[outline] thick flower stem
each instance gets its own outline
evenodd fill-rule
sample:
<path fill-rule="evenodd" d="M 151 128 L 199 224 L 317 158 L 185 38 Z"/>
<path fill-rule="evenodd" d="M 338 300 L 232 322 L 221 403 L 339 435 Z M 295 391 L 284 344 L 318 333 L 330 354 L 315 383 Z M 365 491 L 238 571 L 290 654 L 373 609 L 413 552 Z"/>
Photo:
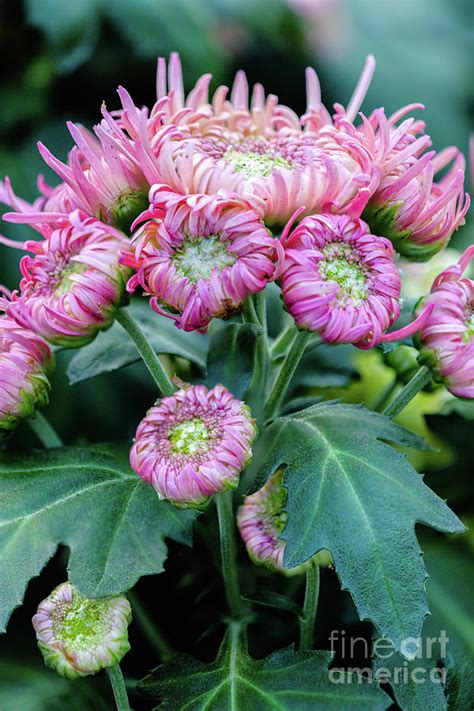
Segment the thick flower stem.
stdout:
<path fill-rule="evenodd" d="M 56 432 L 46 418 L 41 412 L 37 411 L 34 419 L 28 419 L 28 423 L 31 429 L 35 434 L 45 449 L 49 449 L 63 446 L 62 441 Z"/>
<path fill-rule="evenodd" d="M 299 647 L 300 651 L 306 651 L 313 648 L 314 638 L 314 631 L 317 612 L 319 594 L 320 580 L 320 569 L 317 563 L 313 563 L 306 573 L 306 585 L 303 609 L 303 613 L 300 619 L 300 642 Z"/>
<path fill-rule="evenodd" d="M 128 334 L 135 344 L 139 353 L 160 391 L 163 396 L 170 395 L 176 390 L 166 372 L 154 350 L 139 325 L 127 309 L 122 308 L 118 312 L 116 317 L 121 326 Z"/>
<path fill-rule="evenodd" d="M 217 509 L 220 538 L 221 564 L 227 598 L 230 611 L 233 618 L 237 619 L 241 617 L 242 609 L 242 603 L 239 588 L 236 555 L 235 534 L 235 526 L 232 501 L 232 492 L 228 491 L 218 495 L 215 497 Z"/>
<path fill-rule="evenodd" d="M 130 706 L 123 676 L 119 664 L 106 669 L 113 691 L 116 704 L 117 711 L 130 711 Z"/>
<path fill-rule="evenodd" d="M 304 353 L 306 347 L 312 335 L 310 332 L 301 331 L 296 334 L 273 385 L 265 409 L 265 420 L 270 419 L 277 414 L 283 401 L 289 384 Z"/>
<path fill-rule="evenodd" d="M 146 611 L 135 593 L 129 592 L 127 596 L 132 606 L 133 615 L 150 644 L 156 651 L 163 662 L 169 662 L 173 656 L 173 652 L 169 645 L 155 625 Z"/>
<path fill-rule="evenodd" d="M 431 380 L 431 372 L 429 368 L 423 365 L 418 371 L 402 389 L 395 399 L 381 412 L 388 417 L 393 418 L 397 416 L 408 404 Z"/>
<path fill-rule="evenodd" d="M 381 392 L 373 404 L 371 409 L 377 412 L 382 411 L 384 407 L 386 407 L 387 403 L 391 398 L 396 390 L 398 386 L 398 382 L 396 377 L 394 377 Z"/>

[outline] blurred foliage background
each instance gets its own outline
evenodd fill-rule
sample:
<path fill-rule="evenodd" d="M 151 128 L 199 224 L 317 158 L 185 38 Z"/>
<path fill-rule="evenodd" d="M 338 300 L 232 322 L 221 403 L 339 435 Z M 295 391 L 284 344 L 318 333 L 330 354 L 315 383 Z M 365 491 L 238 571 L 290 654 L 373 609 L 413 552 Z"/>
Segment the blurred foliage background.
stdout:
<path fill-rule="evenodd" d="M 251 83 L 257 80 L 300 114 L 305 108 L 304 67 L 314 65 L 321 80 L 325 105 L 347 102 L 369 51 L 376 55 L 377 70 L 362 110 L 368 112 L 380 104 L 389 112 L 414 101 L 426 104 L 425 119 L 436 150 L 455 143 L 467 154 L 469 133 L 474 123 L 473 48 L 473 3 L 469 0 L 126 0 L 24 0 L 16 3 L 0 1 L 0 63 L 2 67 L 0 123 L 0 176 L 10 175 L 16 192 L 31 201 L 36 195 L 36 176 L 42 171 L 53 184 L 56 180 L 37 154 L 36 143 L 40 139 L 63 160 L 72 144 L 64 122 L 67 118 L 91 126 L 99 120 L 102 100 L 112 109 L 118 106 L 115 90 L 122 83 L 139 103 L 153 104 L 156 57 L 177 49 L 181 54 L 187 90 L 203 72 L 213 72 L 213 87 L 231 83 L 236 69 L 244 68 Z M 70 354 L 60 353 L 48 415 L 67 443 L 78 442 L 78 434 L 92 441 L 114 441 L 125 446 L 153 397 L 147 375 L 140 364 L 69 388 L 64 371 Z M 77 684 L 71 697 L 69 684 L 42 669 L 27 618 L 39 599 L 64 578 L 64 550 L 30 586 L 24 610 L 14 613 L 9 638 L 0 642 L 0 652 L 8 652 L 0 685 L 1 711 L 71 708 L 109 708 L 108 702 L 91 694 L 91 685 Z M 198 538 L 196 554 L 173 546 L 167 573 L 157 580 L 143 580 L 137 587 L 154 608 L 172 608 L 176 594 L 191 613 L 189 620 L 170 630 L 174 615 L 164 615 L 165 631 L 180 649 L 190 649 L 211 657 L 223 629 L 205 629 L 206 607 L 212 610 L 222 592 L 207 583 L 216 576 L 204 537 Z M 430 481 L 440 495 L 448 496 L 456 511 L 467 520 L 473 519 L 473 486 L 467 462 L 472 459 L 472 409 L 436 395 L 422 394 L 404 415 L 407 426 L 426 433 L 425 411 L 441 453 L 416 460 L 420 468 L 433 468 Z M 325 635 L 337 617 L 360 631 L 349 596 L 339 592 L 335 573 L 328 571 L 325 577 L 318 642 L 323 646 Z M 348 397 L 356 401 L 373 399 L 390 377 L 380 362 L 367 361 Z M 297 622 L 283 613 L 279 622 L 262 607 L 270 648 L 255 647 L 257 655 L 293 641 Z M 0 282 L 11 288 L 18 284 L 18 253 L 0 246 Z M 253 579 L 243 585 L 250 592 L 261 585 L 286 592 L 291 584 L 255 569 Z M 472 217 L 452 242 L 459 249 L 473 239 Z M 27 227 L 2 224 L 3 233 L 21 240 L 33 234 Z M 16 444 L 36 444 L 25 425 L 15 435 Z M 128 662 L 131 677 L 143 671 L 143 653 Z M 464 619 L 466 599 L 452 599 L 453 609 Z M 456 557 L 469 554 L 469 538 L 456 547 Z M 474 656 L 474 634 L 464 639 L 464 648 Z M 433 553 L 433 560 L 450 558 L 449 547 Z M 21 639 L 23 630 L 29 641 L 27 651 Z M 152 656 L 145 662 L 149 668 L 155 661 Z M 196 559 L 207 560 L 203 570 Z M 132 640 L 140 633 L 132 629 Z"/>

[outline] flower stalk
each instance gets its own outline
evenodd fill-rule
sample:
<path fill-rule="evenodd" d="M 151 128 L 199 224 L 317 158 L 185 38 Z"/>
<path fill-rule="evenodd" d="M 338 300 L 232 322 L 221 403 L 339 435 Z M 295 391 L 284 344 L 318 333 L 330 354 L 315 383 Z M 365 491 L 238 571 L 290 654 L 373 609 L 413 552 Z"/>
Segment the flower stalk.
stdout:
<path fill-rule="evenodd" d="M 130 711 L 130 707 L 123 675 L 119 664 L 106 668 L 107 673 L 113 692 L 115 700 L 117 711 Z"/>
<path fill-rule="evenodd" d="M 236 548 L 234 530 L 234 522 L 232 498 L 232 492 L 226 492 L 216 496 L 216 503 L 220 537 L 221 565 L 229 608 L 231 614 L 233 618 L 238 619 L 242 613 L 242 602 L 239 590 L 236 555 Z"/>
<path fill-rule="evenodd" d="M 302 331 L 296 334 L 288 352 L 272 387 L 265 409 L 265 419 L 268 420 L 275 416 L 278 412 L 284 399 L 289 384 L 303 355 L 307 345 L 312 335 L 310 332 Z"/>
<path fill-rule="evenodd" d="M 429 368 L 423 365 L 418 371 L 402 389 L 395 399 L 381 412 L 388 417 L 393 418 L 397 416 L 409 403 L 431 380 L 431 372 Z"/>
<path fill-rule="evenodd" d="M 312 565 L 306 570 L 306 585 L 302 616 L 300 619 L 300 640 L 299 647 L 300 651 L 306 651 L 313 648 L 314 640 L 314 631 L 318 605 L 320 582 L 320 569 L 318 564 L 313 561 Z"/>
<path fill-rule="evenodd" d="M 164 396 L 173 394 L 175 388 L 167 374 L 156 353 L 137 322 L 127 309 L 120 309 L 117 313 L 117 320 L 130 337 L 135 344 L 139 353 L 162 395 Z"/>
<path fill-rule="evenodd" d="M 29 419 L 28 423 L 31 429 L 35 434 L 45 449 L 50 449 L 63 446 L 63 443 L 59 436 L 44 415 L 39 410 L 36 414 L 34 419 Z"/>

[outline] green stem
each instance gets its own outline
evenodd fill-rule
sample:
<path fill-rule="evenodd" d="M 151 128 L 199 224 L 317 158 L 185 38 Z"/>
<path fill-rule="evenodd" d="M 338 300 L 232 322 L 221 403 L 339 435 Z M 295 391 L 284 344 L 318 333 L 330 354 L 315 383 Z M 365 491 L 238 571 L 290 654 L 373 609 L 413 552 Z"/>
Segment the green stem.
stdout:
<path fill-rule="evenodd" d="M 113 692 L 115 700 L 117 711 L 130 711 L 130 706 L 124 680 L 119 664 L 115 665 L 106 669 Z"/>
<path fill-rule="evenodd" d="M 317 612 L 320 583 L 320 568 L 314 561 L 306 573 L 306 585 L 302 616 L 300 619 L 300 639 L 299 650 L 304 651 L 312 649 L 314 642 L 314 631 Z"/>
<path fill-rule="evenodd" d="M 135 593 L 129 592 L 127 595 L 132 606 L 133 615 L 150 644 L 156 651 L 163 662 L 168 662 L 173 658 L 173 653 L 169 645 L 157 628 Z"/>
<path fill-rule="evenodd" d="M 252 297 L 248 297 L 244 304 L 242 313 L 244 321 L 247 323 L 251 323 L 261 327 L 261 324 L 253 301 Z"/>
<path fill-rule="evenodd" d="M 233 510 L 232 493 L 230 491 L 219 494 L 215 498 L 217 509 L 220 538 L 221 564 L 227 598 L 230 612 L 233 618 L 240 618 L 242 611 L 242 602 L 240 596 L 237 567 L 235 537 L 234 533 L 235 529 Z"/>
<path fill-rule="evenodd" d="M 272 387 L 265 409 L 265 419 L 271 419 L 279 410 L 284 398 L 289 384 L 304 353 L 306 346 L 311 338 L 312 334 L 308 332 L 299 331 L 296 335 L 284 360 Z"/>
<path fill-rule="evenodd" d="M 282 358 L 290 345 L 294 339 L 297 330 L 294 324 L 291 325 L 283 329 L 277 337 L 273 341 L 270 347 L 270 355 L 273 361 Z"/>
<path fill-rule="evenodd" d="M 153 348 L 137 322 L 130 313 L 128 309 L 123 308 L 118 311 L 116 318 L 122 327 L 128 334 L 135 344 L 139 353 L 160 391 L 162 395 L 171 395 L 176 389 L 172 383 Z"/>
<path fill-rule="evenodd" d="M 45 449 L 49 449 L 63 446 L 62 441 L 54 429 L 43 414 L 37 410 L 34 419 L 28 419 L 27 421 L 31 429 L 38 438 Z"/>
<path fill-rule="evenodd" d="M 397 388 L 398 384 L 397 378 L 395 376 L 381 392 L 373 404 L 371 409 L 378 412 L 382 411 L 384 407 L 385 407 Z"/>
<path fill-rule="evenodd" d="M 431 372 L 429 368 L 423 365 L 418 371 L 402 389 L 395 399 L 384 409 L 382 414 L 392 418 L 396 417 L 408 404 L 431 380 Z"/>

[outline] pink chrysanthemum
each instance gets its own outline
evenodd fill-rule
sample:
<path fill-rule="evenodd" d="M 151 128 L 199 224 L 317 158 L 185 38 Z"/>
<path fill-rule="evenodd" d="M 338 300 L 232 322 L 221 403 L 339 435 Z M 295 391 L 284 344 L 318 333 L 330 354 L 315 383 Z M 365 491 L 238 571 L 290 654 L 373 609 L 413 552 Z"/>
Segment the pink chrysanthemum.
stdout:
<path fill-rule="evenodd" d="M 137 216 L 147 205 L 147 194 L 148 186 L 142 170 L 136 162 L 130 161 L 124 151 L 118 149 L 109 135 L 105 135 L 99 126 L 95 128 L 95 135 L 80 125 L 68 122 L 68 128 L 76 144 L 69 153 L 67 163 L 63 163 L 53 156 L 42 143 L 38 143 L 39 150 L 47 165 L 58 174 L 66 188 L 66 192 L 71 202 L 87 214 L 95 217 L 126 231 Z M 127 145 L 127 139 L 123 135 L 122 140 Z"/>
<path fill-rule="evenodd" d="M 304 218 L 284 242 L 285 252 L 285 263 L 280 279 L 283 298 L 287 309 L 299 328 L 319 332 L 324 341 L 339 343 L 352 343 L 365 348 L 374 346 L 384 340 L 394 340 L 415 332 L 426 313 L 405 329 L 387 334 L 386 330 L 397 320 L 400 312 L 399 302 L 401 287 L 400 276 L 394 261 L 393 247 L 388 240 L 370 234 L 368 226 L 361 220 L 351 219 L 346 216 L 321 215 Z"/>
<path fill-rule="evenodd" d="M 307 71 L 308 110 L 301 119 L 289 108 L 278 104 L 277 96 L 266 96 L 261 84 L 255 85 L 250 103 L 248 83 L 244 73 L 238 71 L 229 100 L 227 87 L 219 87 L 210 103 L 208 93 L 210 75 L 204 75 L 185 100 L 179 56 L 172 54 L 166 83 L 166 64 L 162 58 L 158 64 L 157 87 L 158 100 L 150 112 L 145 108 L 139 109 L 124 88 L 118 89 L 123 109 L 113 115 L 103 109 L 104 120 L 96 130 L 102 143 L 108 142 L 127 162 L 141 169 L 149 184 L 161 181 L 181 193 L 214 193 L 223 188 L 236 192 L 252 201 L 267 222 L 284 223 L 303 204 L 307 213 L 323 210 L 337 212 L 344 210 L 358 216 L 378 183 L 379 175 L 364 147 L 342 133 L 318 146 L 318 132 L 321 127 L 331 123 L 331 117 L 321 102 L 319 84 L 314 70 Z M 361 80 L 346 112 L 339 104 L 337 116 L 352 120 L 362 102 L 373 68 L 373 58 L 369 58 Z"/>
<path fill-rule="evenodd" d="M 31 331 L 20 326 L 12 319 L 5 315 L 0 315 L 0 430 L 10 430 L 17 424 L 18 420 L 27 417 L 33 416 L 36 408 L 47 404 L 50 386 L 47 375 L 52 366 L 53 360 L 52 352 L 44 340 Z"/>
<path fill-rule="evenodd" d="M 287 515 L 284 510 L 287 497 L 287 492 L 283 484 L 284 472 L 276 472 L 262 488 L 255 493 L 246 497 L 237 514 L 237 522 L 241 536 L 245 544 L 250 557 L 256 564 L 264 566 L 273 571 L 283 572 L 287 575 L 293 575 L 301 573 L 311 565 L 310 560 L 294 568 L 285 568 L 283 562 L 285 543 L 280 537 L 285 527 L 287 520 Z"/>
<path fill-rule="evenodd" d="M 128 626 L 131 620 L 131 609 L 130 604 L 124 595 L 95 599 L 85 598 L 68 582 L 60 585 L 44 600 L 40 604 L 32 620 L 39 647 L 43 655 L 45 664 L 66 678 L 73 679 L 96 673 L 102 669 L 116 665 L 129 650 L 128 633 Z"/>
<path fill-rule="evenodd" d="M 417 337 L 420 347 L 419 361 L 431 367 L 437 379 L 444 383 L 449 391 L 459 397 L 474 398 L 474 280 L 462 276 L 474 257 L 474 246 L 470 246 L 455 265 L 445 270 L 435 279 L 430 293 L 424 301 L 434 307 L 430 316 L 421 329 Z"/>
<path fill-rule="evenodd" d="M 456 148 L 449 148 L 437 155 L 433 152 L 429 152 L 420 157 L 412 155 L 403 164 L 394 159 L 392 168 L 390 162 L 385 166 L 386 174 L 371 200 L 364 216 L 379 233 L 390 238 L 399 253 L 409 258 L 423 261 L 428 259 L 445 247 L 454 231 L 462 224 L 470 204 L 470 198 L 464 191 L 464 158 Z M 453 160 L 451 167 L 438 183 L 434 181 L 434 176 Z"/>
<path fill-rule="evenodd" d="M 134 252 L 123 256 L 123 262 L 138 270 L 127 286 L 131 292 L 140 284 L 147 294 L 153 295 L 150 302 L 153 309 L 175 320 L 176 325 L 184 330 L 205 329 L 213 317 L 227 318 L 240 308 L 247 297 L 262 290 L 277 274 L 278 262 L 283 252 L 280 242 L 272 237 L 255 211 L 239 197 L 224 194 L 215 196 L 201 195 L 184 196 L 171 193 L 166 186 L 155 186 L 150 192 L 150 199 L 154 205 L 141 218 L 146 220 L 135 235 L 132 242 Z"/>
<path fill-rule="evenodd" d="M 160 497 L 182 507 L 202 507 L 212 495 L 237 486 L 240 473 L 252 455 L 251 445 L 257 431 L 248 407 L 237 399 L 221 384 L 208 391 L 204 385 L 193 386 L 162 399 L 157 406 L 152 407 L 139 425 L 130 455 L 131 466 L 144 480 L 153 485 Z"/>
<path fill-rule="evenodd" d="M 122 233 L 77 211 L 67 217 L 52 215 L 53 227 L 43 223 L 42 232 L 45 240 L 20 243 L 2 238 L 2 243 L 30 251 L 35 256 L 25 256 L 21 261 L 20 267 L 23 277 L 20 283 L 20 292 L 14 292 L 11 300 L 3 299 L 2 304 L 5 312 L 23 326 L 31 329 L 53 344 L 66 347 L 80 347 L 91 341 L 99 330 L 106 329 L 111 325 L 117 308 L 124 298 L 126 281 L 131 271 L 119 263 L 119 252 L 128 246 L 128 241 Z M 39 218 L 33 212 L 23 216 L 33 223 Z M 44 215 L 43 219 L 48 220 L 48 215 Z"/>

